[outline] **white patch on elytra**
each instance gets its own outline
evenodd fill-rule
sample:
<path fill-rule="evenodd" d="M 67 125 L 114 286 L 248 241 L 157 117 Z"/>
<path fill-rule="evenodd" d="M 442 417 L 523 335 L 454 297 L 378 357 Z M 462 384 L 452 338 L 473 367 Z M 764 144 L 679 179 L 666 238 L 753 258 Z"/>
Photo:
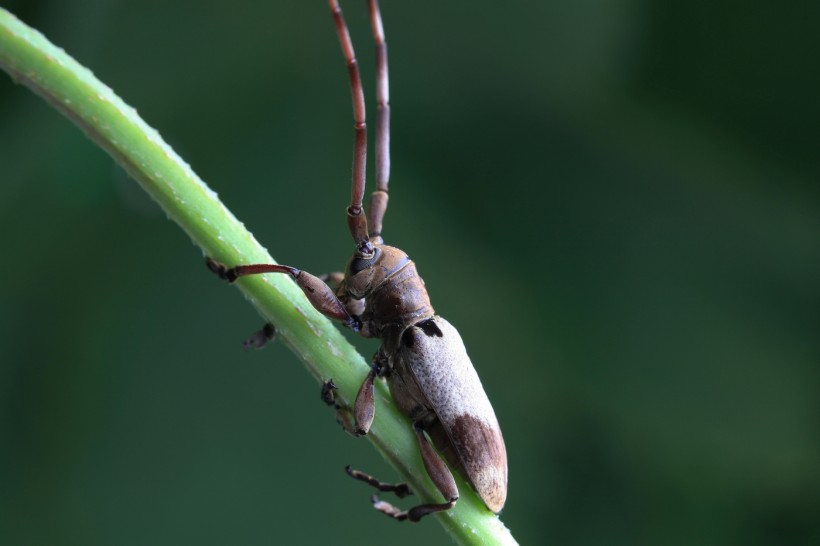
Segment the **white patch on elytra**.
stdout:
<path fill-rule="evenodd" d="M 436 316 L 433 320 L 442 333 L 440 337 L 436 334 L 428 335 L 417 329 L 412 347 L 402 346 L 400 354 L 414 374 L 421 388 L 434 408 L 439 418 L 450 427 L 459 415 L 469 415 L 481 421 L 490 428 L 498 429 L 498 424 L 493 409 L 485 393 L 479 378 L 468 356 L 462 340 L 457 330 L 443 318 Z"/>
<path fill-rule="evenodd" d="M 495 512 L 500 511 L 506 499 L 507 477 L 507 459 L 505 446 L 495 414 L 469 358 L 461 338 L 456 329 L 443 318 L 436 316 L 429 320 L 432 324 L 411 327 L 404 334 L 398 356 L 415 379 L 421 392 L 446 430 L 471 483 L 489 508 Z"/>

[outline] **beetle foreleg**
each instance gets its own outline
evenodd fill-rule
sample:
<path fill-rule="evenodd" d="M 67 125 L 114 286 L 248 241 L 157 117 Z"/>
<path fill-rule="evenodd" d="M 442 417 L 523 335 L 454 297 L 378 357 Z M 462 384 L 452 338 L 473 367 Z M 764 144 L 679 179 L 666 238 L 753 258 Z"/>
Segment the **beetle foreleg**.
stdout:
<path fill-rule="evenodd" d="M 275 264 L 263 264 L 241 265 L 230 268 L 208 257 L 206 263 L 209 269 L 223 280 L 233 283 L 240 277 L 268 273 L 283 273 L 291 275 L 315 309 L 330 318 L 343 322 L 354 331 L 358 332 L 361 328 L 361 321 L 358 317 L 350 315 L 345 306 L 334 293 L 332 289 L 319 278 L 309 273 L 290 266 Z"/>

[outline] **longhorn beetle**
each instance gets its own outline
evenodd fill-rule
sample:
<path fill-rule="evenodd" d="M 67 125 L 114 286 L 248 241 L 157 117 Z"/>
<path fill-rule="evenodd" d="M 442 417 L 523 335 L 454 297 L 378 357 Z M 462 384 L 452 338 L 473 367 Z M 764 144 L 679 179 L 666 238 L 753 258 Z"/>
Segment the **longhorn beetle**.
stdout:
<path fill-rule="evenodd" d="M 371 194 L 367 218 L 363 210 L 365 183 L 366 133 L 364 93 L 350 36 L 337 0 L 328 1 L 348 68 L 355 124 L 351 204 L 347 208 L 347 223 L 356 246 L 344 272 L 327 276 L 328 284 L 318 277 L 290 266 L 269 264 L 226 266 L 208 258 L 208 267 L 222 279 L 232 282 L 242 276 L 265 273 L 285 273 L 291 275 L 317 310 L 365 337 L 381 338 L 382 343 L 356 396 L 351 424 L 347 409 L 337 406 L 340 424 L 353 435 L 367 435 L 375 414 L 374 380 L 384 378 L 399 409 L 412 420 L 425 468 L 446 502 L 418 505 L 405 512 L 373 496 L 374 508 L 398 520 L 418 521 L 426 515 L 451 509 L 460 497 L 453 475 L 441 456 L 471 484 L 490 511 L 499 512 L 505 504 L 507 485 L 507 461 L 505 445 L 496 417 L 456 328 L 434 312 L 423 281 L 405 252 L 385 244 L 380 231 L 388 200 L 389 156 L 389 106 L 386 44 L 377 0 L 369 0 L 370 21 L 376 45 L 377 73 L 376 173 L 377 189 Z M 387 484 L 348 467 L 347 474 L 384 492 L 391 491 L 401 498 L 411 492 L 406 484 Z M 268 324 L 245 343 L 259 347 L 274 336 L 274 328 Z M 322 387 L 322 400 L 335 406 L 334 386 L 331 379 Z"/>

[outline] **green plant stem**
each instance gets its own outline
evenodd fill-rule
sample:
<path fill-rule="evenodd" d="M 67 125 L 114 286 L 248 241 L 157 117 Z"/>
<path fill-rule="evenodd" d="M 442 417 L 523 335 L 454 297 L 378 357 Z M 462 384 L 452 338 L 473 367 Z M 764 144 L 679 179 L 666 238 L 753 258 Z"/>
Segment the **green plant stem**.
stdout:
<path fill-rule="evenodd" d="M 191 238 L 204 254 L 226 264 L 257 263 L 275 263 L 265 250 L 190 168 L 137 113 L 89 71 L 34 30 L 0 7 L 0 66 L 17 82 L 29 87 L 83 130 L 89 138 L 111 155 Z M 244 278 L 235 284 L 260 313 L 276 325 L 277 332 L 318 380 L 334 378 L 342 403 L 350 403 L 368 370 L 363 359 L 332 324 L 309 304 L 298 287 L 287 276 L 274 274 Z M 426 502 L 441 502 L 441 498 L 426 475 L 409 421 L 398 411 L 384 385 L 379 383 L 376 396 L 377 414 L 368 438 L 409 483 L 418 496 Z M 461 497 L 455 509 L 435 517 L 459 544 L 515 544 L 513 537 L 496 516 L 489 512 L 464 480 L 457 476 Z"/>

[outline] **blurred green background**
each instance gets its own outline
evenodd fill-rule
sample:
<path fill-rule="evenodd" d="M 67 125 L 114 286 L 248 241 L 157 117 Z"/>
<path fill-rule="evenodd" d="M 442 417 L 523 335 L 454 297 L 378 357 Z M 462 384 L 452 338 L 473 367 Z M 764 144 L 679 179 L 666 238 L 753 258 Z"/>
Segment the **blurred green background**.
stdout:
<path fill-rule="evenodd" d="M 771 545 L 820 543 L 820 85 L 818 70 L 820 4 L 749 1 L 518 1 L 506 2 L 383 2 L 391 69 L 393 176 L 385 237 L 415 258 L 438 311 L 459 327 L 503 427 L 510 459 L 509 499 L 502 518 L 522 544 Z M 395 475 L 368 445 L 343 434 L 318 398 L 318 386 L 281 344 L 245 355 L 239 342 L 262 322 L 242 297 L 207 274 L 199 251 L 110 159 L 43 101 L 2 75 L 0 86 L 0 339 L 0 544 L 447 544 L 438 524 L 397 524 L 371 510 L 366 487 L 350 481 L 341 469 L 349 462 L 389 480 Z M 317 273 L 340 269 L 352 249 L 344 220 L 352 150 L 351 107 L 344 65 L 325 1 L 216 2 L 16 0 L 2 4 L 94 71 L 155 127 L 280 261 Z M 373 115 L 373 51 L 364 1 L 344 1 Z M 377 344 L 356 340 L 366 356 Z"/>

